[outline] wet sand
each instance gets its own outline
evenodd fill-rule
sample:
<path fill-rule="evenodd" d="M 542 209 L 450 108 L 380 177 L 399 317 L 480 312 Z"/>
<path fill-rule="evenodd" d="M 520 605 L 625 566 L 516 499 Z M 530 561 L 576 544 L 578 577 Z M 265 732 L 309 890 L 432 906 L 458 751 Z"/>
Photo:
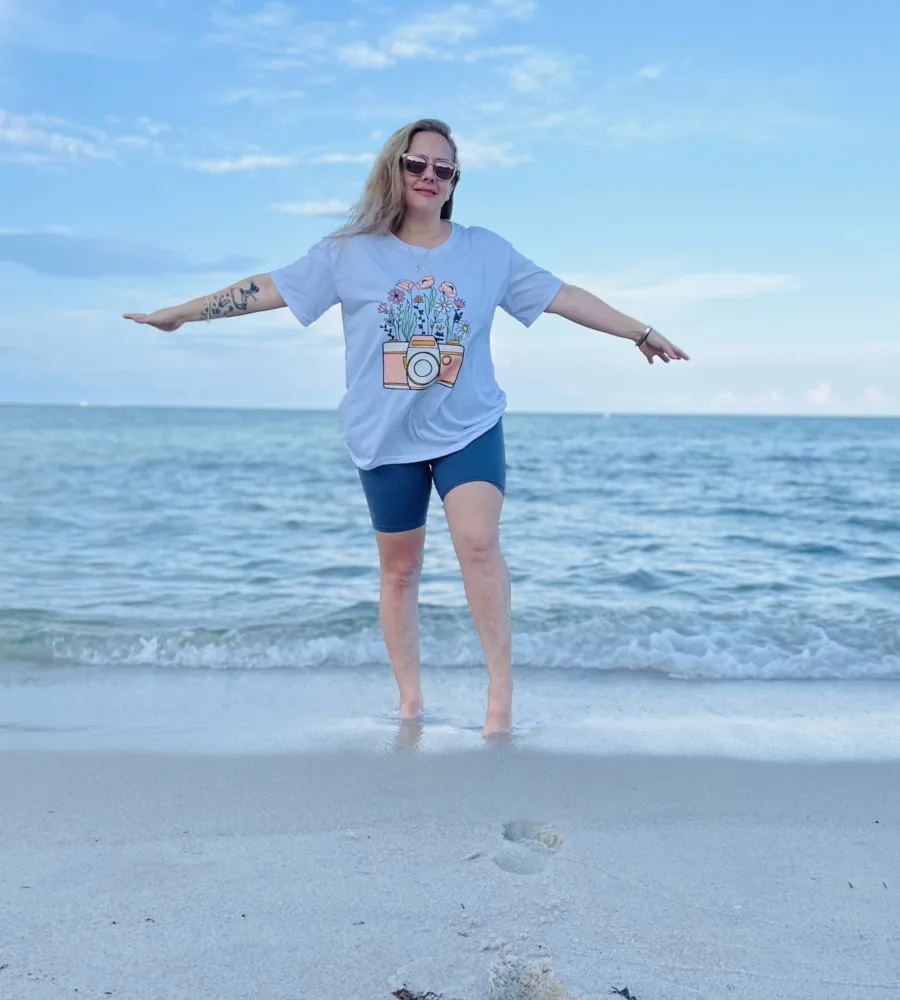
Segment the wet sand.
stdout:
<path fill-rule="evenodd" d="M 456 754 L 308 754 L 216 756 L 22 750 L 0 752 L 0 998 L 108 997 L 148 1000 L 388 999 L 394 990 L 433 991 L 450 1000 L 527 1000 L 608 996 L 616 988 L 642 1000 L 714 998 L 841 1000 L 900 996 L 900 762 L 775 763 L 696 757 L 586 756 L 488 748 Z"/>

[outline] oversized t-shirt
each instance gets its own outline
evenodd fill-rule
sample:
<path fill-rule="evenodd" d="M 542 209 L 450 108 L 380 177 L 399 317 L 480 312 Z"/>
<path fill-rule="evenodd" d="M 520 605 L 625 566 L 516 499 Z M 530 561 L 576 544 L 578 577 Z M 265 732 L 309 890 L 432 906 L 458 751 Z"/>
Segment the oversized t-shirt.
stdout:
<path fill-rule="evenodd" d="M 307 327 L 335 303 L 341 305 L 345 347 L 346 391 L 339 408 L 340 423 L 351 458 L 360 469 L 433 459 L 459 450 L 495 424 L 505 411 L 506 397 L 496 381 L 490 346 L 490 329 L 497 305 L 528 327 L 543 312 L 562 286 L 562 280 L 517 252 L 508 241 L 488 229 L 451 223 L 451 234 L 441 245 L 428 249 L 410 246 L 392 234 L 325 237 L 294 263 L 270 273 L 273 283 L 296 318 Z"/>

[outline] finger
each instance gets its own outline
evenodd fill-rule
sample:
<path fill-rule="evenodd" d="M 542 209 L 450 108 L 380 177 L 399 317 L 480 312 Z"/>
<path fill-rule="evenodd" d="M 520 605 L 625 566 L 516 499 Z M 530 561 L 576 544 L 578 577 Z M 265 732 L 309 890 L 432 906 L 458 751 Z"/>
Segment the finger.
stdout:
<path fill-rule="evenodd" d="M 128 314 L 123 314 L 124 318 L 133 320 L 134 322 L 141 323 L 146 323 L 146 314 L 138 314 L 130 313 Z"/>

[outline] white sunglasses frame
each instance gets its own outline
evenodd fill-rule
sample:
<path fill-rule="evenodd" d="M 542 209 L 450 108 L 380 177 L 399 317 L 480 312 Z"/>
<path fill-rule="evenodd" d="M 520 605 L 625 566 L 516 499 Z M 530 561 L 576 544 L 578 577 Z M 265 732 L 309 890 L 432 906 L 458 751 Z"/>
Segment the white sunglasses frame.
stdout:
<path fill-rule="evenodd" d="M 413 176 L 422 176 L 422 174 L 417 174 L 407 169 L 405 161 L 405 157 L 413 157 L 426 161 L 426 168 L 429 163 L 433 167 L 438 163 L 444 163 L 453 166 L 455 174 L 446 180 L 437 177 L 435 172 L 435 179 L 439 180 L 443 183 L 450 183 L 458 177 L 459 172 L 459 168 L 458 164 L 444 158 L 438 158 L 434 159 L 421 154 L 416 154 L 405 152 L 400 155 L 400 162 L 402 167 Z"/>

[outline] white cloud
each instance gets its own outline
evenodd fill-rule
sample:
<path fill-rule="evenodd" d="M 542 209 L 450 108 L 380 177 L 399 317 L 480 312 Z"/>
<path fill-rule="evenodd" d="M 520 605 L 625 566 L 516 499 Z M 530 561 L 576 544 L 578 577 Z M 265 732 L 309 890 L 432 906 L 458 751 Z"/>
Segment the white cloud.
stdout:
<path fill-rule="evenodd" d="M 511 19 L 526 20 L 533 16 L 537 10 L 538 6 L 537 0 L 491 0 L 492 6 L 498 9 Z"/>
<path fill-rule="evenodd" d="M 713 397 L 714 404 L 719 405 L 732 405 L 738 401 L 737 395 L 732 390 L 724 390 L 716 393 Z"/>
<path fill-rule="evenodd" d="M 565 59 L 540 52 L 534 52 L 515 65 L 502 70 L 501 74 L 514 89 L 521 93 L 535 93 L 568 86 L 573 82 L 572 59 Z"/>
<path fill-rule="evenodd" d="M 288 202 L 276 203 L 271 206 L 273 210 L 287 214 L 329 217 L 344 217 L 350 210 L 351 206 L 345 202 L 335 199 L 300 202 Z"/>
<path fill-rule="evenodd" d="M 806 396 L 809 401 L 816 404 L 823 405 L 831 401 L 832 397 L 832 384 L 828 381 L 822 381 L 816 388 L 807 390 Z"/>
<path fill-rule="evenodd" d="M 382 69 L 404 59 L 451 59 L 457 57 L 451 48 L 465 40 L 474 38 L 506 16 L 511 16 L 504 13 L 498 14 L 497 4 L 478 9 L 467 3 L 456 3 L 442 10 L 423 13 L 382 36 L 376 46 L 366 42 L 357 42 L 337 47 L 336 54 L 338 60 L 355 68 Z"/>
<path fill-rule="evenodd" d="M 522 20 L 531 17 L 536 9 L 535 0 L 490 0 L 486 3 L 455 2 L 442 9 L 424 12 L 402 21 L 372 42 L 373 32 L 358 21 L 326 22 L 305 22 L 293 6 L 280 0 L 270 0 L 257 11 L 235 14 L 222 6 L 213 12 L 212 19 L 219 32 L 210 38 L 213 42 L 235 46 L 253 55 L 257 68 L 272 69 L 300 68 L 317 64 L 338 62 L 356 69 L 383 69 L 400 61 L 414 59 L 447 60 L 466 57 L 459 46 L 501 26 L 511 20 Z M 361 27 L 365 30 L 366 38 L 358 38 Z"/>
<path fill-rule="evenodd" d="M 367 164 L 373 162 L 375 157 L 375 153 L 348 154 L 350 153 L 331 153 L 314 156 L 310 158 L 309 162 L 317 164 L 351 163 L 363 163 Z"/>
<path fill-rule="evenodd" d="M 534 47 L 530 45 L 502 45 L 498 46 L 492 46 L 475 49 L 466 52 L 461 56 L 463 62 L 475 62 L 488 59 L 493 60 L 510 56 L 525 56 L 535 52 Z"/>
<path fill-rule="evenodd" d="M 779 391 L 773 389 L 756 397 L 755 402 L 762 404 L 773 404 L 781 402 L 781 395 Z"/>
<path fill-rule="evenodd" d="M 270 105 L 278 103 L 301 100 L 304 96 L 304 91 L 290 88 L 284 89 L 268 89 L 256 87 L 246 87 L 223 94 L 219 99 L 222 104 L 234 104 L 244 102 L 260 105 Z"/>
<path fill-rule="evenodd" d="M 863 393 L 863 397 L 866 402 L 874 404 L 881 404 L 887 401 L 887 395 L 884 389 L 876 385 L 873 385 L 866 388 Z"/>
<path fill-rule="evenodd" d="M 336 56 L 339 61 L 354 68 L 367 69 L 381 69 L 391 65 L 395 60 L 385 52 L 376 48 L 368 43 L 360 42 L 349 45 L 341 46 L 336 50 Z"/>
<path fill-rule="evenodd" d="M 794 111 L 784 106 L 782 95 L 766 98 L 733 93 L 723 86 L 724 95 L 708 80 L 697 94 L 676 100 L 656 96 L 652 101 L 635 96 L 625 101 L 616 90 L 611 98 L 599 93 L 585 97 L 581 103 L 541 115 L 532 115 L 526 124 L 530 133 L 576 129 L 581 131 L 584 141 L 620 149 L 640 143 L 664 143 L 669 141 L 710 137 L 744 143 L 758 144 L 770 142 L 782 136 L 801 133 L 825 135 L 834 134 L 837 122 L 828 116 Z"/>
<path fill-rule="evenodd" d="M 792 290 L 798 286 L 796 280 L 792 275 L 779 274 L 727 272 L 709 272 L 683 275 L 660 283 L 642 286 L 624 286 L 618 280 L 576 275 L 565 278 L 567 282 L 583 287 L 605 300 L 622 303 L 624 308 L 651 309 L 662 311 L 683 310 L 705 301 Z"/>
<path fill-rule="evenodd" d="M 383 138 L 386 134 L 385 130 L 380 129 L 376 129 L 369 133 L 369 139 L 373 141 L 377 141 Z"/>
<path fill-rule="evenodd" d="M 100 129 L 75 123 L 53 116 L 39 113 L 12 114 L 0 108 L 0 158 L 8 162 L 39 165 L 66 162 L 72 163 L 93 160 L 112 160 L 120 149 L 147 147 L 151 142 L 144 136 L 123 135 L 112 136 Z"/>
<path fill-rule="evenodd" d="M 0 108 L 0 143 L 10 146 L 28 162 L 50 161 L 56 159 L 105 159 L 110 155 L 101 143 L 67 133 L 71 124 L 61 119 L 39 114 L 13 115 Z"/>
<path fill-rule="evenodd" d="M 10 236 L 31 235 L 37 233 L 47 233 L 68 236 L 75 236 L 76 232 L 73 228 L 63 225 L 52 224 L 36 229 L 30 229 L 15 227 L 0 227 L 0 236 Z"/>
<path fill-rule="evenodd" d="M 533 158 L 526 154 L 515 154 L 510 151 L 511 143 L 486 142 L 462 137 L 455 137 L 459 152 L 459 158 L 461 169 L 482 169 L 497 166 L 510 166 L 529 161 Z"/>
<path fill-rule="evenodd" d="M 653 80 L 660 78 L 664 72 L 664 67 L 660 65 L 648 65 L 640 69 L 637 75 L 642 78 Z"/>
<path fill-rule="evenodd" d="M 206 159 L 185 161 L 184 165 L 190 169 L 211 174 L 219 174 L 240 171 L 254 170 L 263 167 L 280 167 L 293 165 L 297 158 L 293 156 L 283 156 L 260 154 L 248 154 L 235 158 Z"/>
<path fill-rule="evenodd" d="M 171 126 L 164 123 L 155 122 L 146 116 L 140 116 L 136 121 L 151 135 L 157 135 L 171 130 Z"/>

